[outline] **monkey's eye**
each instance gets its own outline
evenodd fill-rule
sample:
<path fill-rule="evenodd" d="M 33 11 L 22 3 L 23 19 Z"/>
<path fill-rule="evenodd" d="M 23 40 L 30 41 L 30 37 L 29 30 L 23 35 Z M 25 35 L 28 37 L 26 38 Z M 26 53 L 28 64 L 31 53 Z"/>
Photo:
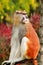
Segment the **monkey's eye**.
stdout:
<path fill-rule="evenodd" d="M 24 16 L 21 22 L 23 24 L 25 24 L 24 20 L 25 20 Z"/>
<path fill-rule="evenodd" d="M 23 16 L 22 22 L 25 18 Z"/>
<path fill-rule="evenodd" d="M 28 18 L 28 16 L 25 17 Z"/>

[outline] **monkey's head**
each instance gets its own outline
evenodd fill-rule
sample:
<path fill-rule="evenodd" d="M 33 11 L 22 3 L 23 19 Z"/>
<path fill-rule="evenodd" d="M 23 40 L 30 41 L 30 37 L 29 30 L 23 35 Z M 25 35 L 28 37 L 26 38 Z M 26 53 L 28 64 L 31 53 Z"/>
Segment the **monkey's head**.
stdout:
<path fill-rule="evenodd" d="M 26 12 L 24 11 L 17 11 L 14 13 L 13 22 L 14 26 L 18 26 L 18 25 L 27 23 L 27 20 L 29 20 Z"/>

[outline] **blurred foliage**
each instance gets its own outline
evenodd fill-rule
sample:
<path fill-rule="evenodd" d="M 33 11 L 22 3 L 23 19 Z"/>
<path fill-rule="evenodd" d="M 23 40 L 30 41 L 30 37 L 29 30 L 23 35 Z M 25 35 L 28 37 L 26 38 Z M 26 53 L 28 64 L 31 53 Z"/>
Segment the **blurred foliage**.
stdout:
<path fill-rule="evenodd" d="M 38 1 L 37 3 L 36 0 L 0 0 L 0 22 L 4 22 L 2 21 L 4 17 L 5 16 L 6 16 L 6 20 L 11 22 L 11 17 L 12 13 L 16 10 L 25 10 L 29 15 L 30 11 L 30 7 L 32 10 L 36 10 L 36 7 L 40 6 L 39 5 Z"/>

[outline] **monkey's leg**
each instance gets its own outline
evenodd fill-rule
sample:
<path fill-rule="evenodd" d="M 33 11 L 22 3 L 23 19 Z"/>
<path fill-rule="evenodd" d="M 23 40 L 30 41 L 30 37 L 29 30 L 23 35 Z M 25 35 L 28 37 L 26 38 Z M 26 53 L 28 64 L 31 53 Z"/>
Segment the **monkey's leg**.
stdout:
<path fill-rule="evenodd" d="M 21 57 L 20 57 L 16 59 L 11 63 L 14 63 L 19 62 L 25 59 L 26 59 L 25 53 L 26 51 L 26 44 L 28 43 L 25 43 L 29 40 L 28 39 L 27 37 L 23 37 L 22 41 L 21 42 Z"/>
<path fill-rule="evenodd" d="M 9 60 L 7 61 L 2 62 L 2 65 L 4 65 L 6 62 L 6 64 L 11 63 L 16 59 L 19 57 L 20 57 L 20 44 L 18 38 L 16 41 L 14 36 L 14 34 L 11 40 L 11 50 Z"/>

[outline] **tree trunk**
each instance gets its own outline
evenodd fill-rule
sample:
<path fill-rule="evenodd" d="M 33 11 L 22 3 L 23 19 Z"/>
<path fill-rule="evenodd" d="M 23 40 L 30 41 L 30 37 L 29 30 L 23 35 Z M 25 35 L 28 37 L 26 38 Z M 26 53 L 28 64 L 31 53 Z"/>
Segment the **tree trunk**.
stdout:
<path fill-rule="evenodd" d="M 39 29 L 40 38 L 41 48 L 40 52 L 41 54 L 40 59 L 41 63 L 38 65 L 43 65 L 43 0 L 39 0 L 41 6 L 40 9 L 41 16 L 40 19 L 40 31 Z"/>

